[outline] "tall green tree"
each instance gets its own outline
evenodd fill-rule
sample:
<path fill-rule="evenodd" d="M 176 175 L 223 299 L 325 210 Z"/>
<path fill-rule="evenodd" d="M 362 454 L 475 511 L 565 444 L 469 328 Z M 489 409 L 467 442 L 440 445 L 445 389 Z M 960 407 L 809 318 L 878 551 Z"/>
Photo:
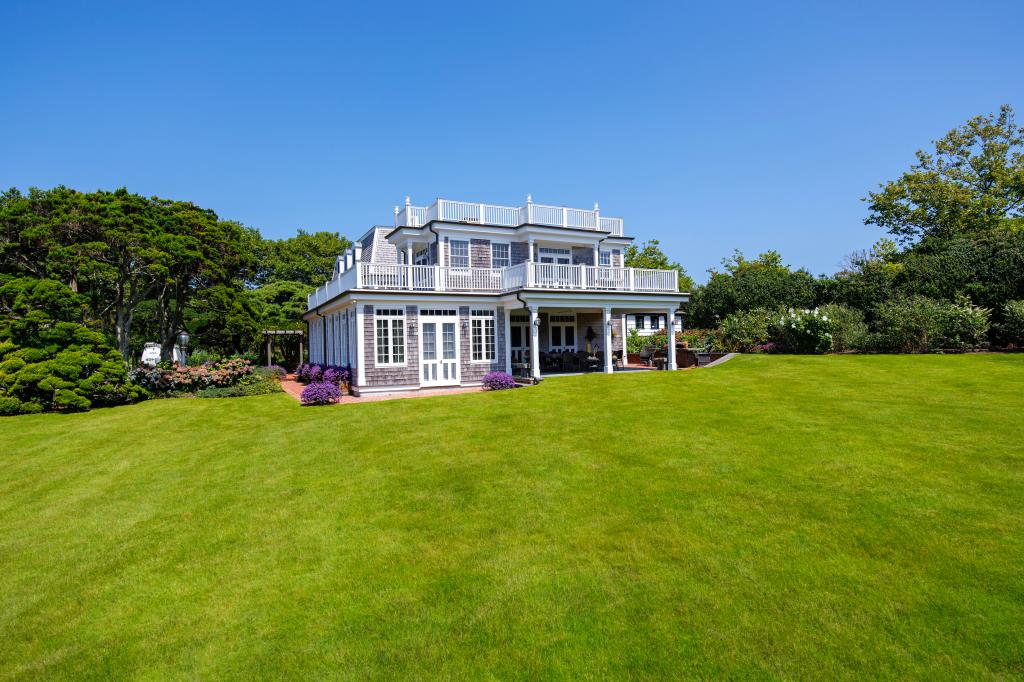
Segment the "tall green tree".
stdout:
<path fill-rule="evenodd" d="M 676 270 L 678 274 L 679 290 L 683 292 L 693 291 L 694 282 L 681 264 L 670 260 L 660 247 L 659 240 L 652 239 L 642 243 L 641 245 L 631 244 L 624 251 L 624 266 L 629 267 L 649 269 Z"/>
<path fill-rule="evenodd" d="M 768 309 L 791 307 L 803 308 L 813 306 L 815 299 L 815 279 L 804 270 L 792 270 L 783 263 L 781 255 L 775 251 L 767 251 L 750 261 L 737 249 L 731 258 L 722 259 L 722 270 L 709 269 L 710 277 L 708 283 L 697 289 L 689 307 L 690 320 L 695 326 L 712 327 L 717 326 L 729 315 L 735 312 L 743 312 L 761 308 Z"/>
<path fill-rule="evenodd" d="M 935 141 L 933 152 L 918 150 L 916 163 L 900 177 L 881 186 L 881 190 L 868 194 L 869 214 L 864 223 L 885 229 L 902 243 L 909 244 L 924 239 L 946 239 L 989 231 L 999 228 L 1024 225 L 1024 131 L 1016 125 L 1013 108 L 1004 104 L 997 114 L 977 116 Z"/>
<path fill-rule="evenodd" d="M 336 258 L 352 245 L 350 241 L 336 232 L 321 231 L 313 233 L 300 229 L 295 237 L 277 240 L 265 240 L 260 248 L 258 266 L 251 284 L 259 286 L 276 281 L 300 282 L 312 288 L 319 286 L 331 277 L 334 269 Z"/>

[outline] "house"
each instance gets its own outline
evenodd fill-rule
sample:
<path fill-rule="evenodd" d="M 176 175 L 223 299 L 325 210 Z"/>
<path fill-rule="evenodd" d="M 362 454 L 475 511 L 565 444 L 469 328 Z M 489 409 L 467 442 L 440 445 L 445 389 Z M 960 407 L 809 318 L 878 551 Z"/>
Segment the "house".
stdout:
<path fill-rule="evenodd" d="M 395 207 L 394 226 L 374 226 L 337 260 L 332 278 L 310 295 L 304 319 L 309 326 L 310 362 L 353 367 L 353 391 L 363 393 L 479 384 L 486 373 L 498 370 L 534 378 L 561 369 L 548 360 L 564 357 L 564 352 L 580 351 L 587 368 L 611 373 L 623 349 L 628 315 L 662 315 L 674 321 L 677 309 L 689 300 L 689 294 L 678 290 L 677 272 L 623 267 L 623 252 L 633 239 L 625 235 L 622 219 L 602 215 L 596 203 L 593 210 L 534 204 L 529 196 L 524 206 L 515 207 L 437 199 L 432 205 Z M 670 368 L 674 368 L 674 353 L 669 353 Z"/>

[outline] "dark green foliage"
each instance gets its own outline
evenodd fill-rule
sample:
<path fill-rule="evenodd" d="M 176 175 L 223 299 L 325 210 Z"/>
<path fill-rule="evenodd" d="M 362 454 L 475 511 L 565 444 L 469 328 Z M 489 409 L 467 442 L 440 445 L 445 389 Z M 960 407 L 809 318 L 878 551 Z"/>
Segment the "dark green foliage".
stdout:
<path fill-rule="evenodd" d="M 1020 346 L 1024 345 L 1024 300 L 1013 300 L 1007 302 L 1003 308 L 1003 321 L 1000 326 L 999 329 L 1003 342 Z"/>
<path fill-rule="evenodd" d="M 886 302 L 877 310 L 878 332 L 872 336 L 872 343 L 877 349 L 890 352 L 919 353 L 943 350 L 964 350 L 985 346 L 989 324 L 989 310 L 972 305 L 966 299 L 955 303 L 933 300 L 919 295 Z"/>
<path fill-rule="evenodd" d="M 883 227 L 905 244 L 924 239 L 948 240 L 963 236 L 980 234 L 1007 227 L 1009 222 L 1020 224 L 1024 217 L 1024 132 L 1016 125 L 1012 107 L 1004 105 L 997 114 L 978 116 L 936 141 L 934 152 L 918 151 L 916 163 L 898 179 L 883 185 L 881 191 L 868 193 L 870 215 L 864 223 Z"/>
<path fill-rule="evenodd" d="M 630 267 L 646 269 L 677 270 L 678 274 L 678 284 L 680 292 L 691 292 L 694 288 L 694 281 L 686 272 L 682 265 L 669 259 L 667 255 L 662 251 L 658 240 L 652 238 L 640 245 L 632 244 L 625 249 L 623 255 L 623 262 L 625 267 Z"/>
<path fill-rule="evenodd" d="M 733 351 L 750 351 L 755 345 L 767 343 L 769 337 L 769 329 L 773 319 L 779 315 L 772 311 L 762 308 L 758 308 L 751 310 L 734 312 L 730 314 L 721 322 L 721 342 L 726 350 Z"/>
<path fill-rule="evenodd" d="M 709 282 L 695 292 L 689 308 L 689 324 L 698 327 L 716 327 L 732 313 L 757 309 L 804 308 L 813 307 L 815 302 L 815 279 L 804 270 L 792 270 L 782 263 L 782 258 L 776 251 L 770 251 L 762 254 L 753 260 L 748 260 L 737 250 L 731 259 L 722 259 L 723 271 L 712 270 Z"/>
<path fill-rule="evenodd" d="M 321 285 L 332 276 L 337 257 L 351 246 L 351 241 L 335 232 L 325 231 L 310 233 L 300 229 L 295 237 L 278 240 L 264 240 L 257 245 L 258 266 L 250 283 L 256 286 L 260 286 L 273 282 L 285 281 L 290 282 L 300 282 L 313 289 Z"/>
<path fill-rule="evenodd" d="M 823 316 L 827 317 L 830 324 L 830 332 L 832 336 L 832 351 L 837 352 L 843 352 L 853 350 L 861 350 L 866 347 L 868 332 L 863 313 L 859 310 L 836 304 L 829 304 L 821 307 L 820 311 Z"/>
<path fill-rule="evenodd" d="M 83 410 L 95 406 L 122 404 L 145 397 L 144 391 L 128 383 L 125 367 L 119 354 L 107 342 L 103 334 L 82 324 L 85 311 L 84 299 L 58 281 L 0 275 L 0 310 L 3 314 L 0 324 L 0 414 L 30 413 L 48 410 L 67 411 Z"/>

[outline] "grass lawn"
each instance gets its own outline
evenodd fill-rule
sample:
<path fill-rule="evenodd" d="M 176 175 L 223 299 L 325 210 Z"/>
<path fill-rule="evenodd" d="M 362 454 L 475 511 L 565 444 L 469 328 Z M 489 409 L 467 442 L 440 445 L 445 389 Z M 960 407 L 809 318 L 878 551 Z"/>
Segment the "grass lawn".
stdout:
<path fill-rule="evenodd" d="M 46 677 L 240 678 L 265 677 L 597 677 L 978 678 L 1024 676 L 1024 356 L 743 357 L 709 370 L 557 378 L 526 390 L 306 409 L 285 395 L 219 400 L 168 400 L 79 414 L 0 418 L 0 680 Z"/>

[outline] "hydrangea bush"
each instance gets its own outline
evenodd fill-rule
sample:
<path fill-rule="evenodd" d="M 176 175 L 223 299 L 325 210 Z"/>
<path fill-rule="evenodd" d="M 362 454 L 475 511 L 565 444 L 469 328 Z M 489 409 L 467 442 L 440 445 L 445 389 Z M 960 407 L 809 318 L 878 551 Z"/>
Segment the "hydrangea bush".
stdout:
<path fill-rule="evenodd" d="M 339 401 L 342 396 L 340 388 L 335 384 L 320 381 L 309 383 L 302 391 L 300 398 L 302 405 L 324 405 L 333 404 Z"/>
<path fill-rule="evenodd" d="M 490 390 L 501 390 L 516 388 L 516 382 L 512 376 L 502 371 L 493 371 L 485 375 L 482 379 L 483 385 Z"/>
<path fill-rule="evenodd" d="M 818 308 L 812 309 L 790 309 L 776 318 L 771 336 L 789 352 L 800 354 L 819 354 L 831 352 L 833 346 L 832 327 L 828 315 L 820 312 Z"/>
<path fill-rule="evenodd" d="M 138 368 L 129 373 L 129 379 L 134 384 L 158 394 L 171 393 L 189 393 L 211 387 L 224 387 L 236 385 L 243 377 L 251 375 L 254 369 L 249 359 L 233 358 L 209 363 L 199 366 L 183 366 L 175 364 L 170 367 Z"/>

